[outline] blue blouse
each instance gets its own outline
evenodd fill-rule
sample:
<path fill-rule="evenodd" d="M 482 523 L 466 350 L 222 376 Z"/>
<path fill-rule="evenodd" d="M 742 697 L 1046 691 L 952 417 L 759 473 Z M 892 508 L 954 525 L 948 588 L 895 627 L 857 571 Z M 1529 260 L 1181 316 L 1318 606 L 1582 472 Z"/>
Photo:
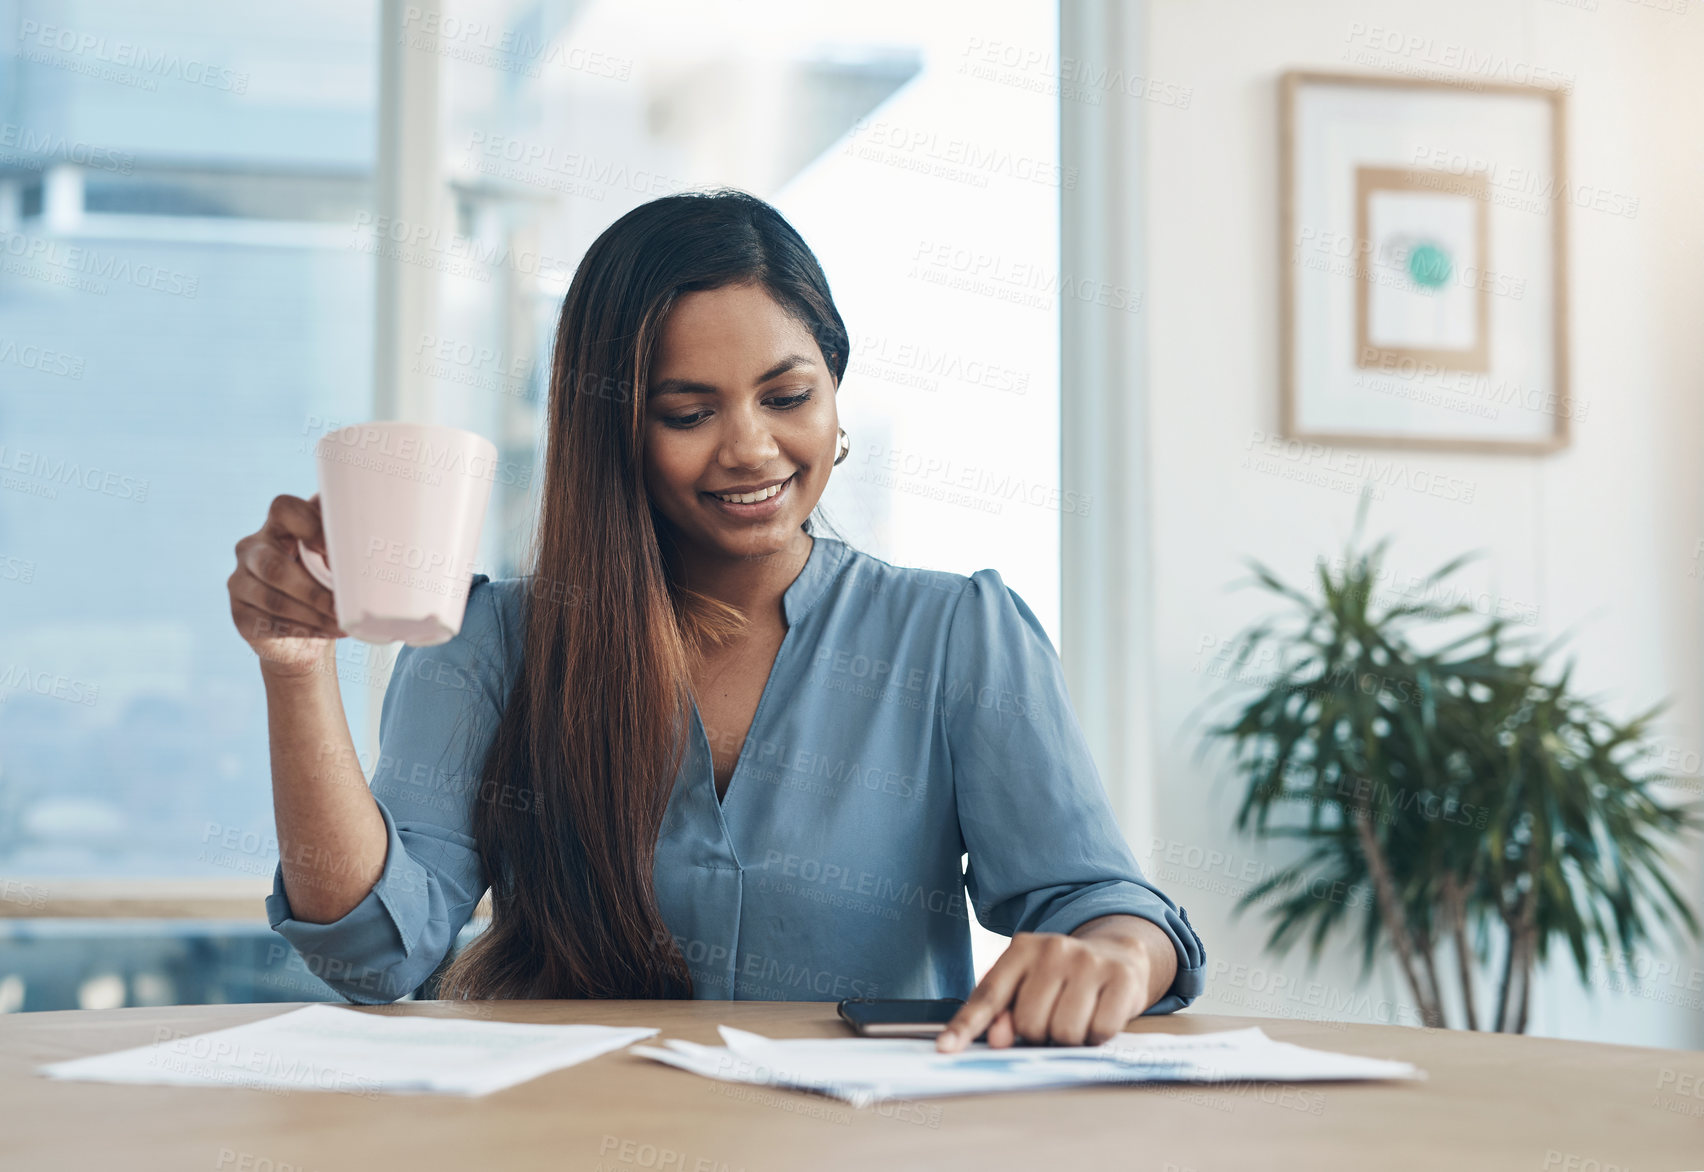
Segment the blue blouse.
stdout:
<path fill-rule="evenodd" d="M 689 743 L 660 832 L 653 876 L 661 913 L 687 959 L 697 998 L 772 1000 L 967 997 L 975 984 L 965 894 L 979 921 L 995 933 L 1069 932 L 1093 918 L 1120 912 L 1155 922 L 1177 948 L 1174 985 L 1148 1013 L 1167 1013 L 1191 1003 L 1204 989 L 1204 948 L 1183 910 L 1144 877 L 1116 822 L 1068 696 L 1060 660 L 1034 614 L 993 568 L 970 575 L 900 567 L 818 535 L 806 564 L 782 596 L 787 629 L 723 800 L 717 801 L 709 739 L 694 704 Z M 270 925 L 299 951 L 308 969 L 351 1002 L 384 1003 L 406 996 L 439 966 L 487 888 L 471 829 L 471 797 L 483 783 L 487 800 L 505 801 L 504 788 L 476 776 L 518 668 L 529 576 L 495 581 L 476 574 L 459 636 L 439 646 L 401 649 L 382 707 L 380 757 L 370 784 L 389 837 L 381 878 L 359 904 L 334 923 L 293 920 L 279 865 L 266 906 Z"/>

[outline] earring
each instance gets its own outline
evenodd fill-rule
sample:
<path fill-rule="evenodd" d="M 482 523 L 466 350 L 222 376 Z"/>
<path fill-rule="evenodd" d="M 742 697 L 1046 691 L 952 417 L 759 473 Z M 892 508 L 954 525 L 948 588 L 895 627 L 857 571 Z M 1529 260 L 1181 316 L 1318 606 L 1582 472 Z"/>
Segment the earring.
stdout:
<path fill-rule="evenodd" d="M 843 462 L 850 450 L 850 444 L 849 437 L 844 428 L 838 428 L 841 439 L 841 444 L 836 459 L 832 462 L 836 466 Z"/>

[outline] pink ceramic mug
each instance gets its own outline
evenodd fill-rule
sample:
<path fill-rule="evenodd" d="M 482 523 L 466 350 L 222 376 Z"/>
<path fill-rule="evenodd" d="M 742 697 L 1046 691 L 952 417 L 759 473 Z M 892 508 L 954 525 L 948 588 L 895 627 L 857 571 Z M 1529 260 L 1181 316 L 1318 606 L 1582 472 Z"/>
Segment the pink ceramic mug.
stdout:
<path fill-rule="evenodd" d="M 315 444 L 320 505 L 329 563 L 298 541 L 302 563 L 317 580 L 333 591 L 339 625 L 353 637 L 372 644 L 399 641 L 418 647 L 445 643 L 460 631 L 497 459 L 496 447 L 481 435 L 445 426 L 375 420 L 329 432 Z"/>

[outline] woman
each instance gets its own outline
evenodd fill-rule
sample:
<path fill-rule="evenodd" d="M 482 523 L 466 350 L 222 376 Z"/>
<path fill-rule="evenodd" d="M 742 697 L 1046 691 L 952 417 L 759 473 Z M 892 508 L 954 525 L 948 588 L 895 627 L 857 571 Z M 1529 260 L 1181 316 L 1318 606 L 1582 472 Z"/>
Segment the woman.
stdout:
<path fill-rule="evenodd" d="M 850 446 L 835 411 L 849 340 L 819 264 L 792 227 L 767 203 L 737 191 L 667 196 L 625 214 L 590 246 L 564 301 L 554 350 L 541 515 L 530 575 L 496 582 L 475 574 L 457 639 L 400 652 L 381 713 L 381 754 L 369 790 L 342 716 L 335 675 L 333 598 L 298 563 L 295 539 L 324 550 L 316 503 L 281 495 L 261 531 L 242 540 L 229 586 L 235 623 L 260 656 L 268 699 L 280 859 L 267 915 L 315 973 L 353 1001 L 394 1001 L 433 974 L 489 885 L 494 919 L 442 972 L 442 996 L 791 999 L 970 996 L 938 1045 L 955 1050 L 971 1039 L 1099 1043 L 1137 1014 L 1182 1008 L 1202 990 L 1203 947 L 1180 909 L 1145 880 L 1117 828 L 1068 698 L 1058 658 L 1033 613 L 991 568 L 967 576 L 895 567 L 817 531 L 809 516 Z M 974 990 L 964 891 L 982 923 L 1014 940 Z"/>

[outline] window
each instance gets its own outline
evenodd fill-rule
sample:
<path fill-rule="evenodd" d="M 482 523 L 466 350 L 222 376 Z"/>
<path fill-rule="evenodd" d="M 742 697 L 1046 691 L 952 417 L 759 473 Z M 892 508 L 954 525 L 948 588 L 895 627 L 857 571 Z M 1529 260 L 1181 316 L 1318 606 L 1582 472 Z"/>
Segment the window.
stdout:
<path fill-rule="evenodd" d="M 1059 199 L 1058 102 L 1046 92 L 1057 36 L 1055 7 L 1021 2 L 810 6 L 782 3 L 591 0 L 575 5 L 459 0 L 397 8 L 401 27 L 380 29 L 379 5 L 318 0 L 271 11 L 193 2 L 164 10 L 93 0 L 73 8 L 26 0 L 16 6 L 15 82 L 0 99 L 0 867 L 28 912 L 63 880 L 226 884 L 256 930 L 276 858 L 264 699 L 253 656 L 231 627 L 224 587 L 235 540 L 258 527 L 272 495 L 313 492 L 312 444 L 326 430 L 377 416 L 429 419 L 481 431 L 523 470 L 538 458 L 550 335 L 573 265 L 593 238 L 627 209 L 671 190 L 727 183 L 771 199 L 796 225 L 823 262 L 854 343 L 838 406 L 853 447 L 823 501 L 826 518 L 854 544 L 894 563 L 968 571 L 996 565 L 1059 641 Z M 370 772 L 376 753 L 378 710 L 395 650 L 345 642 L 338 652 L 347 716 Z M 535 505 L 533 476 L 517 476 L 494 492 L 481 559 L 493 577 L 518 571 Z M 56 1005 L 171 998 L 112 963 Z M 12 1005 L 0 984 L 0 1007 L 50 1008 L 35 984 Z M 981 968 L 999 945 L 973 924 Z M 25 954 L 17 920 L 0 958 Z M 425 248 L 385 249 L 399 228 Z"/>

